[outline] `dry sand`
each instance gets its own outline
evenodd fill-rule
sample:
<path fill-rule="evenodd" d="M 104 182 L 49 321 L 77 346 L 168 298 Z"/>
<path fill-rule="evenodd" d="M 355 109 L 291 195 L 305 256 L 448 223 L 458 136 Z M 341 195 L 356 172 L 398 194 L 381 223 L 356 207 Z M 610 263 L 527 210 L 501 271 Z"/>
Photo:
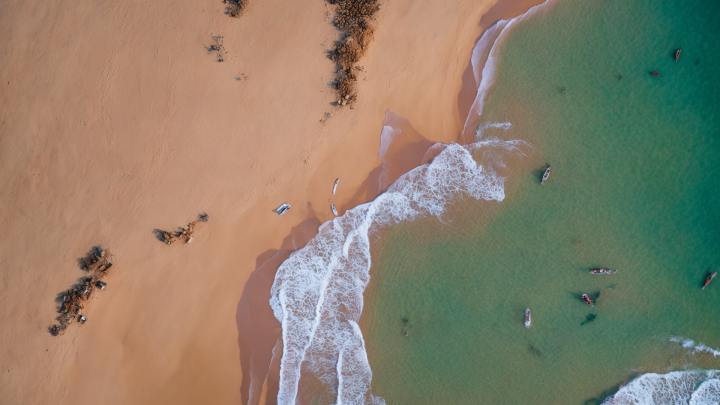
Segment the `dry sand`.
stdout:
<path fill-rule="evenodd" d="M 334 201 L 341 212 L 378 194 L 380 130 L 388 108 L 403 118 L 428 140 L 448 142 L 458 139 L 464 119 L 459 96 L 472 48 L 487 23 L 477 24 L 496 0 L 445 2 L 389 1 L 378 14 L 376 35 L 360 65 L 359 98 L 353 109 L 333 107 L 333 64 L 325 55 L 340 34 L 331 24 L 332 7 L 322 1 L 251 1 L 241 19 L 227 17 L 222 1 L 155 3 L 76 0 L 60 3 L 12 0 L 0 3 L 0 214 L 4 228 L 0 252 L 0 402 L 11 404 L 184 404 L 273 403 L 279 357 L 267 373 L 280 330 L 267 302 L 275 269 L 290 252 L 306 243 L 332 214 L 328 202 L 335 177 L 342 178 Z M 87 312 L 88 323 L 72 326 L 64 336 L 52 337 L 47 331 L 57 314 L 55 298 L 84 275 L 76 262 L 95 244 L 112 250 L 115 266 L 105 291 L 98 292 Z M 200 212 L 210 213 L 210 221 L 198 229 L 192 244 L 167 246 L 156 239 L 153 229 L 172 229 L 197 218 Z M 214 42 L 211 36 L 223 36 L 223 63 L 207 50 Z M 285 201 L 293 208 L 280 218 L 272 210 Z M 407 164 L 393 165 L 395 173 Z"/>

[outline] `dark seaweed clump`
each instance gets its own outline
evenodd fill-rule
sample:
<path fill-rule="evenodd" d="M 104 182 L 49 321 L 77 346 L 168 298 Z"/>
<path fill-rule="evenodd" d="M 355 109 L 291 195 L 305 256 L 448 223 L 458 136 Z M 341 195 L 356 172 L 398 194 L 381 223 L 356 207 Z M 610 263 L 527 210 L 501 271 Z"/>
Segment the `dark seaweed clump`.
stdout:
<path fill-rule="evenodd" d="M 59 336 L 64 334 L 68 326 L 75 321 L 81 324 L 85 323 L 86 319 L 83 313 L 86 304 L 91 298 L 97 289 L 103 290 L 107 284 L 102 281 L 109 273 L 113 265 L 111 261 L 111 253 L 99 247 L 93 247 L 86 256 L 78 260 L 80 267 L 87 272 L 91 274 L 91 277 L 82 277 L 80 281 L 65 292 L 58 295 L 58 301 L 61 303 L 58 309 L 59 315 L 56 319 L 59 321 L 59 324 L 53 325 L 49 328 L 50 333 L 55 336 Z"/>
<path fill-rule="evenodd" d="M 199 214 L 199 219 L 191 222 L 175 231 L 167 231 L 156 229 L 155 232 L 157 239 L 170 246 L 175 240 L 180 240 L 186 243 L 190 243 L 193 239 L 196 228 L 199 225 L 198 222 L 208 222 L 209 216 L 207 213 Z"/>
<path fill-rule="evenodd" d="M 354 103 L 357 99 L 356 88 L 357 77 L 354 71 L 355 66 L 360 59 L 373 36 L 373 27 L 371 23 L 371 18 L 379 8 L 379 0 L 328 0 L 329 3 L 336 6 L 336 16 L 334 23 L 343 33 L 344 38 L 336 43 L 335 49 L 329 52 L 329 56 L 336 64 L 338 69 L 334 86 L 338 91 L 340 96 L 339 105 L 346 105 Z"/>
<path fill-rule="evenodd" d="M 245 10 L 247 6 L 248 0 L 223 0 L 223 3 L 227 5 L 225 14 L 229 15 L 229 16 L 234 18 L 238 18 L 242 15 Z"/>

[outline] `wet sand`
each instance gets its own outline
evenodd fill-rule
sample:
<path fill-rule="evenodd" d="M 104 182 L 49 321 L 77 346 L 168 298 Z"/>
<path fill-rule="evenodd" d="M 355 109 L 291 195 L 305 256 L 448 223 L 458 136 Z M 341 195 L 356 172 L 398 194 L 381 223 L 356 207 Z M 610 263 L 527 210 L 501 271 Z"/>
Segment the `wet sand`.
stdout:
<path fill-rule="evenodd" d="M 3 4 L 0 9 L 0 112 L 0 208 L 5 236 L 0 248 L 0 301 L 0 356 L 3 360 L 0 396 L 9 403 L 115 403 L 120 404 L 273 403 L 279 359 L 271 358 L 280 330 L 267 302 L 276 265 L 315 235 L 319 224 L 333 217 L 328 203 L 336 176 L 341 179 L 334 201 L 340 212 L 374 197 L 380 188 L 367 185 L 378 175 L 380 135 L 386 110 L 391 109 L 430 141 L 457 141 L 464 121 L 457 104 L 463 76 L 475 41 L 485 28 L 478 23 L 493 1 L 420 4 L 408 1 L 385 3 L 377 16 L 375 37 L 360 64 L 357 102 L 352 109 L 332 106 L 338 95 L 328 85 L 334 78 L 334 66 L 324 55 L 339 35 L 330 22 L 333 9 L 325 3 L 251 2 L 241 19 L 227 17 L 222 2 L 167 4 L 103 3 L 80 0 L 61 5 L 33 2 Z M 56 316 L 55 297 L 84 274 L 75 263 L 94 244 L 112 250 L 116 266 L 105 291 L 97 293 L 87 311 L 88 323 L 73 327 L 62 337 L 53 337 L 46 331 Z M 154 238 L 153 229 L 171 229 L 195 219 L 202 211 L 211 214 L 190 245 L 165 245 Z M 209 49 L 215 36 L 223 36 L 223 63 Z M 285 201 L 293 206 L 282 218 L 271 211 Z M 268 374 L 268 383 L 256 379 Z"/>

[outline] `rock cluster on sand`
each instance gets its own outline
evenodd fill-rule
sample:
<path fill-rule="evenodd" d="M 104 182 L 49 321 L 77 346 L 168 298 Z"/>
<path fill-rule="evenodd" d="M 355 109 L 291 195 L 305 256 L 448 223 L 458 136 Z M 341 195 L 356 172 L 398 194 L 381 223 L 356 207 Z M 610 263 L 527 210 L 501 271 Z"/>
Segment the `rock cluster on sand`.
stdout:
<path fill-rule="evenodd" d="M 107 284 L 101 280 L 108 274 L 112 266 L 109 252 L 99 247 L 94 247 L 85 258 L 80 259 L 82 269 L 92 274 L 91 277 L 82 278 L 80 282 L 67 291 L 63 296 L 58 318 L 59 325 L 54 325 L 50 327 L 50 332 L 55 336 L 63 335 L 70 324 L 76 320 L 83 325 L 87 318 L 81 313 L 86 304 L 93 294 L 96 287 L 103 290 Z"/>
<path fill-rule="evenodd" d="M 337 15 L 334 21 L 335 25 L 344 32 L 345 38 L 337 43 L 335 49 L 330 52 L 328 57 L 336 63 L 338 69 L 335 84 L 340 96 L 338 102 L 340 106 L 351 104 L 357 100 L 356 87 L 357 77 L 354 71 L 355 64 L 359 61 L 371 39 L 373 34 L 373 28 L 371 24 L 371 17 L 380 9 L 378 0 L 328 0 L 329 3 L 337 6 L 336 11 Z"/>

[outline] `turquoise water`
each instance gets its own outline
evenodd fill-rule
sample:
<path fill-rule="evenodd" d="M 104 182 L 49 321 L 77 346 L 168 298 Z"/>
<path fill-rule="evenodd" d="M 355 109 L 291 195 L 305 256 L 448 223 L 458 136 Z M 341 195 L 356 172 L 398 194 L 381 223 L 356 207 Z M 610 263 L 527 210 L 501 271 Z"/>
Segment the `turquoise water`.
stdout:
<path fill-rule="evenodd" d="M 486 131 L 485 136 L 525 140 L 535 147 L 533 155 L 510 160 L 505 200 L 500 203 L 465 199 L 451 206 L 442 218 L 425 218 L 386 228 L 375 248 L 361 325 L 373 374 L 372 390 L 389 404 L 517 404 L 598 403 L 616 391 L 619 385 L 643 373 L 720 367 L 712 350 L 720 349 L 720 280 L 700 291 L 706 271 L 720 267 L 720 103 L 720 3 L 708 1 L 668 1 L 562 0 L 514 26 L 501 50 L 496 79 L 483 113 L 483 122 L 511 122 L 511 129 Z M 595 266 L 620 270 L 616 275 L 590 276 L 587 271 Z M 527 330 L 522 325 L 525 306 L 533 310 L 533 326 Z M 545 163 L 553 165 L 549 181 L 541 187 L 539 179 Z M 598 298 L 592 309 L 578 299 L 582 292 Z M 594 322 L 580 325 L 590 313 L 596 315 Z M 695 341 L 682 348 L 679 337 Z M 682 55 L 676 63 L 673 54 L 682 46 Z"/>

